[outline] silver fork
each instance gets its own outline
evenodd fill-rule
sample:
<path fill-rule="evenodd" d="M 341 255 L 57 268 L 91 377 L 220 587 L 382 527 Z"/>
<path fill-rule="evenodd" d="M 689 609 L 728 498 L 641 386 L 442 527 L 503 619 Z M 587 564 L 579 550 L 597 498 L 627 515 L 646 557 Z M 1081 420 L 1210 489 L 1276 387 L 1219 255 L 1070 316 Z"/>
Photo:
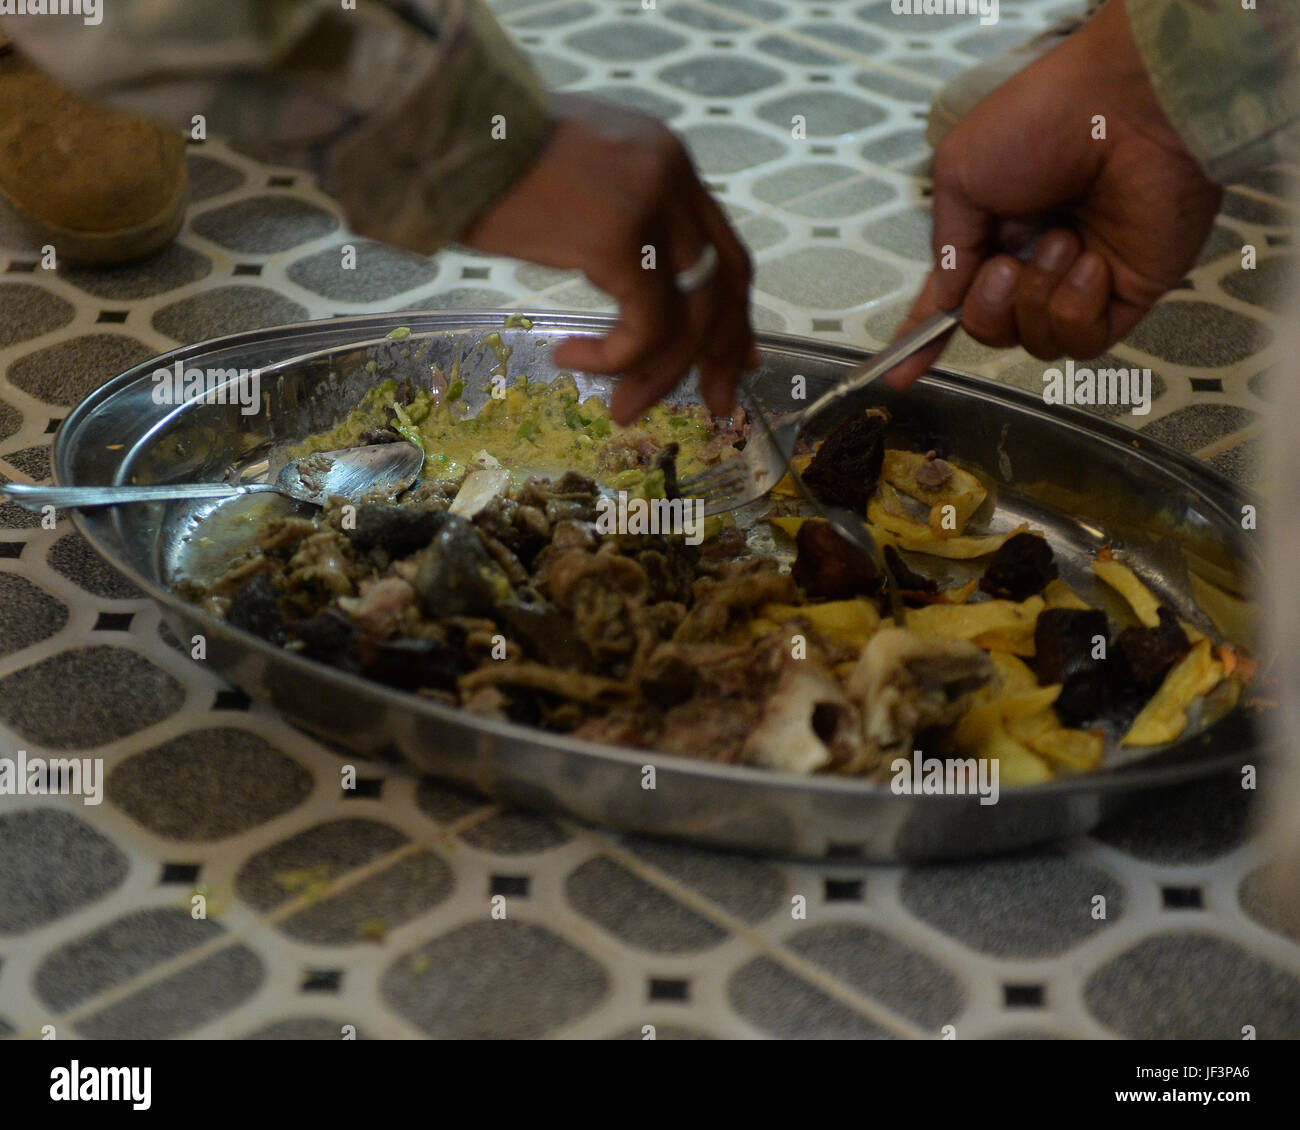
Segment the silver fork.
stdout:
<path fill-rule="evenodd" d="M 705 516 L 732 510 L 761 498 L 783 477 L 799 434 L 804 424 L 850 394 L 860 390 L 962 322 L 962 305 L 935 313 L 903 337 L 849 371 L 844 378 L 812 404 L 800 410 L 775 417 L 764 437 L 752 437 L 740 455 L 678 482 L 682 493 L 705 500 Z M 1019 245 L 1004 247 L 1004 251 L 1028 265 L 1048 225 L 1040 225 Z"/>
<path fill-rule="evenodd" d="M 938 312 L 870 359 L 854 367 L 842 380 L 806 408 L 772 418 L 769 427 L 761 434 L 751 434 L 743 451 L 737 456 L 680 481 L 679 488 L 683 496 L 702 499 L 705 504 L 704 515 L 708 516 L 732 510 L 761 498 L 783 477 L 790 462 L 798 436 L 804 425 L 832 405 L 874 381 L 960 323 L 962 310 L 959 306 L 951 310 Z"/>

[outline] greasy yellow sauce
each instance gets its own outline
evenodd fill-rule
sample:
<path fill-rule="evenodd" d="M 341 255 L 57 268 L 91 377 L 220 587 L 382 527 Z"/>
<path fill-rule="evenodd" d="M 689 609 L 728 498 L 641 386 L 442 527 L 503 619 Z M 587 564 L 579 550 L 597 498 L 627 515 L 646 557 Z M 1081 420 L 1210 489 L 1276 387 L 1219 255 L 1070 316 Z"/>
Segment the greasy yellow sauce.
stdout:
<path fill-rule="evenodd" d="M 389 406 L 398 413 L 393 426 L 425 450 L 424 478 L 459 480 L 484 450 L 521 479 L 531 473 L 559 474 L 572 469 L 613 487 L 638 485 L 645 477 L 643 472 L 606 473 L 597 469 L 602 447 L 628 432 L 647 434 L 659 448 L 675 441 L 681 446 L 676 466 L 683 477 L 704 468 L 698 456 L 709 440 L 706 410 L 698 406 L 655 405 L 632 428 L 622 429 L 612 424 L 607 406 L 596 396 L 581 399 L 574 377 L 562 373 L 548 383 L 531 382 L 522 374 L 509 384 L 498 376 L 495 396 L 490 395 L 477 415 L 471 417 L 464 401 L 464 384 L 454 369 L 441 396 L 427 389 L 418 389 L 409 405 L 395 404 L 396 382 L 389 378 L 370 389 L 359 404 L 338 427 L 307 440 L 293 453 L 297 456 L 354 445 L 365 430 L 389 423 Z"/>

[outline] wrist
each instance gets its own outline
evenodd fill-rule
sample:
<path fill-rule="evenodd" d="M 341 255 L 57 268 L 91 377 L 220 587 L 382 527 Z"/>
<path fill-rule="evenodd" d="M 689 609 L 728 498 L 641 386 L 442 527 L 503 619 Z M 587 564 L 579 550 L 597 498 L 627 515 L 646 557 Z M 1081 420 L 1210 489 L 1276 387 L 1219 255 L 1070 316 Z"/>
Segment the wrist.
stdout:
<path fill-rule="evenodd" d="M 1127 7 L 1143 0 L 1108 0 L 1072 39 L 1080 61 L 1091 75 L 1090 89 L 1098 98 L 1107 122 L 1108 137 L 1121 136 L 1125 130 L 1139 133 L 1168 150 L 1181 153 L 1187 151 L 1186 144 L 1171 122 L 1160 100 L 1145 59 L 1140 51 Z"/>

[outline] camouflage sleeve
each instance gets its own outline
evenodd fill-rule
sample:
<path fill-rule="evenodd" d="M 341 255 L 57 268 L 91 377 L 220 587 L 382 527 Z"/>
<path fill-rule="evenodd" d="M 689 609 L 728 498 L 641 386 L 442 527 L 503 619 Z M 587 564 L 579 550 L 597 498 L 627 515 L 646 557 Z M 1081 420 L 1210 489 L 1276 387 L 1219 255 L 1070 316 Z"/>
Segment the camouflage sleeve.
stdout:
<path fill-rule="evenodd" d="M 1176 130 L 1213 179 L 1226 184 L 1259 167 L 1300 156 L 1300 5 L 1294 0 L 1127 0 L 1127 11 L 1137 45 L 1161 103 Z"/>
<path fill-rule="evenodd" d="M 72 18 L 5 20 L 3 30 L 43 68 L 81 93 L 191 130 L 195 116 L 202 114 L 207 130 L 262 159 L 310 168 L 343 206 L 350 224 L 359 234 L 428 253 L 461 233 L 532 162 L 549 128 L 544 88 L 525 57 L 508 39 L 480 0 L 359 0 L 349 8 L 335 0 L 117 0 L 97 27 Z"/>

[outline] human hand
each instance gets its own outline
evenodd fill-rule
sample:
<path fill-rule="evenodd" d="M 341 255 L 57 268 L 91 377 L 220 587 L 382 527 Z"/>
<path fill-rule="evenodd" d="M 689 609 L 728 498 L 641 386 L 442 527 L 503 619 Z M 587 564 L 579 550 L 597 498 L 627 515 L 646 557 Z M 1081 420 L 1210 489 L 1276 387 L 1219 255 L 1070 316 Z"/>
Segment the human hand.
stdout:
<path fill-rule="evenodd" d="M 934 312 L 964 303 L 962 325 L 977 341 L 996 347 L 1020 345 L 1037 358 L 1094 357 L 1127 333 L 1156 301 L 1185 275 L 1206 240 L 1222 199 L 1222 188 L 1210 181 L 1165 118 L 1131 34 L 1122 0 L 1109 0 L 1092 19 L 1069 39 L 983 99 L 941 142 L 935 154 L 933 251 L 936 264 L 898 333 L 899 337 Z M 947 344 L 944 339 L 892 370 L 886 382 L 901 389 L 921 376 Z M 998 250 L 1045 226 L 1028 266 Z M 1105 138 L 1094 138 L 1097 114 L 1104 118 Z M 945 247 L 952 267 L 944 270 Z"/>
<path fill-rule="evenodd" d="M 605 339 L 571 338 L 554 351 L 558 366 L 604 374 L 625 374 L 610 401 L 614 421 L 627 425 L 669 391 L 694 363 L 699 365 L 701 393 L 716 414 L 730 413 L 741 371 L 759 363 L 748 316 L 749 258 L 717 204 L 703 187 L 680 140 L 653 117 L 577 95 L 554 95 L 554 128 L 538 159 L 460 239 L 467 246 L 555 267 L 577 268 L 619 303 L 619 320 Z M 707 283 L 687 295 L 676 289 L 675 274 L 696 264 L 709 243 L 717 249 L 718 269 Z M 647 245 L 655 250 L 655 269 L 643 268 Z"/>

